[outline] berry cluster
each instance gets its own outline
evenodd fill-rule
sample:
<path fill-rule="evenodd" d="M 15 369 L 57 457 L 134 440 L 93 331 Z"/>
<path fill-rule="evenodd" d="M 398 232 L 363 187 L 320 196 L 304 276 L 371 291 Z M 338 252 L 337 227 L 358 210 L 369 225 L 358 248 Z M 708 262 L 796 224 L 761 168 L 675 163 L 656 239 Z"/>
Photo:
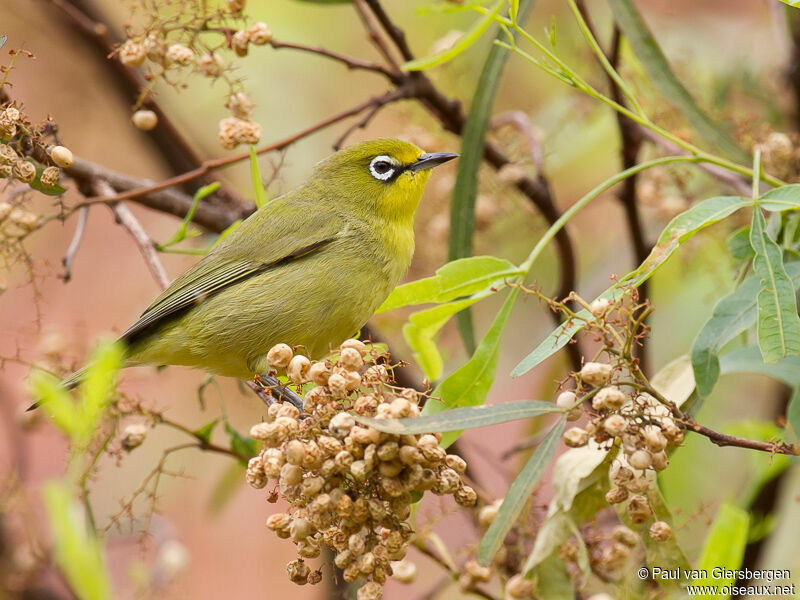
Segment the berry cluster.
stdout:
<path fill-rule="evenodd" d="M 323 546 L 331 549 L 346 581 L 368 580 L 358 591 L 359 600 L 381 598 L 382 586 L 393 573 L 393 562 L 402 560 L 413 532 L 408 522 L 415 494 L 452 495 L 460 506 L 473 506 L 477 499 L 475 491 L 461 481 L 467 465 L 459 456 L 449 455 L 439 446 L 440 434 L 392 435 L 359 424 L 351 412 L 364 417 L 394 418 L 418 416 L 420 395 L 414 390 L 389 386 L 389 371 L 380 361 L 386 357 L 357 340 L 348 340 L 341 345 L 337 359 L 315 363 L 283 344 L 274 347 L 267 357 L 272 367 L 285 373 L 296 385 L 315 384 L 305 395 L 302 419 L 298 409 L 287 403 L 270 405 L 265 421 L 254 426 L 249 435 L 263 442 L 262 452 L 248 463 L 247 482 L 256 489 L 265 487 L 269 479 L 277 481 L 280 495 L 290 503 L 290 512 L 270 515 L 266 525 L 280 537 L 294 540 L 300 558 L 288 564 L 289 578 L 297 584 L 316 583 L 321 580 L 321 571 L 311 571 L 304 560 L 318 557 Z M 409 565 L 401 564 L 400 578 L 408 578 Z"/>

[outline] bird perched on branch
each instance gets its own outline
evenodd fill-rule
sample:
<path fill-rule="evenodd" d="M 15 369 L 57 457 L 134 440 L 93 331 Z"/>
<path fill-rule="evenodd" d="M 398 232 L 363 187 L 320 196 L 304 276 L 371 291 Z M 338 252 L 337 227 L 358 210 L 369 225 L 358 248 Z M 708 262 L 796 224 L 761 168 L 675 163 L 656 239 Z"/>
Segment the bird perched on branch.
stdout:
<path fill-rule="evenodd" d="M 267 352 L 279 342 L 304 347 L 310 357 L 320 357 L 361 328 L 396 285 L 409 266 L 414 248 L 413 218 L 431 169 L 458 156 L 451 153 L 425 153 L 415 145 L 395 139 L 375 139 L 341 150 L 316 165 L 308 181 L 296 189 L 267 203 L 243 222 L 200 261 L 177 278 L 119 338 L 126 348 L 126 364 L 186 365 L 224 376 L 247 378 L 268 373 Z M 84 373 L 81 369 L 63 382 L 66 387 L 76 387 Z"/>

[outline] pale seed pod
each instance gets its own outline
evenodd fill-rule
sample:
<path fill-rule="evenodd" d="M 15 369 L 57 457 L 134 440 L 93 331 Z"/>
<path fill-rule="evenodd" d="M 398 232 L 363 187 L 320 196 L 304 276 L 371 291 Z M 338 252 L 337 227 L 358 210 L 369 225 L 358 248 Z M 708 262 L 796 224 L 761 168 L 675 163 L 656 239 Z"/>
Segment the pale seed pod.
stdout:
<path fill-rule="evenodd" d="M 311 572 L 308 577 L 308 584 L 313 585 L 319 584 L 322 579 L 322 573 L 320 569 Z M 314 557 L 320 555 L 318 550 L 317 553 Z M 317 545 L 317 549 L 319 548 Z"/>
<path fill-rule="evenodd" d="M 474 489 L 467 485 L 463 485 L 458 488 L 454 494 L 454 498 L 457 504 L 461 506 L 468 507 L 474 506 L 477 501 L 477 494 Z"/>
<path fill-rule="evenodd" d="M 652 425 L 647 425 L 643 431 L 643 437 L 649 451 L 653 453 L 658 453 L 665 449 L 667 445 L 667 439 L 658 426 Z"/>
<path fill-rule="evenodd" d="M 302 355 L 296 355 L 291 360 L 287 368 L 287 375 L 291 381 L 297 385 L 301 385 L 307 382 L 311 363 L 309 359 Z"/>
<path fill-rule="evenodd" d="M 415 564 L 409 561 L 403 560 L 391 562 L 392 578 L 401 583 L 412 583 L 416 578 L 417 572 L 417 568 Z"/>
<path fill-rule="evenodd" d="M 303 471 L 301 467 L 287 463 L 281 467 L 280 476 L 281 480 L 292 486 L 300 484 L 303 479 Z"/>
<path fill-rule="evenodd" d="M 163 63 L 166 52 L 166 44 L 155 34 L 150 34 L 143 42 L 142 44 L 145 49 L 147 58 L 152 61 L 159 64 Z"/>
<path fill-rule="evenodd" d="M 301 518 L 294 518 L 290 526 L 290 535 L 293 540 L 298 542 L 305 540 L 314 533 L 314 527 L 307 519 Z"/>
<path fill-rule="evenodd" d="M 651 454 L 644 450 L 637 450 L 631 454 L 631 455 L 628 459 L 629 464 L 635 469 L 640 470 L 644 470 L 651 466 L 652 460 Z"/>
<path fill-rule="evenodd" d="M 321 551 L 320 545 L 309 540 L 305 540 L 297 543 L 297 551 L 300 556 L 304 558 L 316 558 L 320 555 Z M 309 583 L 312 583 L 310 575 L 309 577 Z"/>
<path fill-rule="evenodd" d="M 139 66 L 143 63 L 147 56 L 147 49 L 145 45 L 128 39 L 120 48 L 118 54 L 119 59 L 122 64 L 133 67 Z"/>
<path fill-rule="evenodd" d="M 607 503 L 611 505 L 620 503 L 624 501 L 628 498 L 628 491 L 624 488 L 616 487 L 609 490 L 605 495 L 605 499 Z"/>
<path fill-rule="evenodd" d="M 304 479 L 300 485 L 301 487 L 301 495 L 308 499 L 314 498 L 322 489 L 324 486 L 325 482 L 322 477 L 309 477 Z"/>
<path fill-rule="evenodd" d="M 345 412 L 339 412 L 329 421 L 328 428 L 336 437 L 341 438 L 346 436 L 355 426 L 355 419 L 349 414 Z"/>
<path fill-rule="evenodd" d="M 628 507 L 628 515 L 631 521 L 636 524 L 641 524 L 650 518 L 651 512 L 648 502 L 645 496 L 641 495 L 634 495 L 630 500 Z"/>
<path fill-rule="evenodd" d="M 358 481 L 365 481 L 369 475 L 369 471 L 366 464 L 363 460 L 355 460 L 350 466 L 350 472 L 354 478 Z"/>
<path fill-rule="evenodd" d="M 325 362 L 315 362 L 310 366 L 308 376 L 317 386 L 327 386 L 330 375 L 330 370 Z"/>
<path fill-rule="evenodd" d="M 447 455 L 445 459 L 445 463 L 449 468 L 454 470 L 459 474 L 463 474 L 466 472 L 467 466 L 466 462 L 460 456 L 454 455 Z"/>
<path fill-rule="evenodd" d="M 5 119 L 11 122 L 19 122 L 21 117 L 19 110 L 14 106 L 10 106 L 5 109 L 4 113 Z"/>
<path fill-rule="evenodd" d="M 612 303 L 609 299 L 602 298 L 598 298 L 591 303 L 590 307 L 590 311 L 594 317 L 600 317 L 604 315 L 608 310 L 611 307 Z"/>
<path fill-rule="evenodd" d="M 12 170 L 13 176 L 20 181 L 24 183 L 30 183 L 35 179 L 36 173 L 36 167 L 31 162 L 24 160 L 19 160 L 14 166 Z"/>
<path fill-rule="evenodd" d="M 356 371 L 362 368 L 364 363 L 362 356 L 356 348 L 351 348 L 343 348 L 340 353 L 340 364 L 346 369 L 352 371 Z"/>
<path fill-rule="evenodd" d="M 342 577 L 346 582 L 352 582 L 359 578 L 360 574 L 358 564 L 354 562 L 349 565 L 343 570 Z"/>
<path fill-rule="evenodd" d="M 348 548 L 354 556 L 359 556 L 364 553 L 366 548 L 364 538 L 357 534 L 352 534 L 348 539 Z"/>
<path fill-rule="evenodd" d="M 358 560 L 358 565 L 360 573 L 364 576 L 368 576 L 372 574 L 375 569 L 375 560 L 374 556 L 372 552 L 365 552 Z"/>
<path fill-rule="evenodd" d="M 614 411 L 620 409 L 628 397 L 616 386 L 609 386 L 601 389 L 596 393 L 592 400 L 592 405 L 595 410 L 601 410 L 606 409 Z"/>
<path fill-rule="evenodd" d="M 580 405 L 573 409 L 566 414 L 566 420 L 571 422 L 578 420 L 583 416 L 584 412 Z"/>
<path fill-rule="evenodd" d="M 281 370 L 286 368 L 289 364 L 293 356 L 293 351 L 289 345 L 281 343 L 274 346 L 268 351 L 267 358 L 267 363 L 274 369 Z"/>
<path fill-rule="evenodd" d="M 380 440 L 380 432 L 370 427 L 355 426 L 350 430 L 350 435 L 355 442 L 362 445 L 377 444 Z"/>
<path fill-rule="evenodd" d="M 266 521 L 266 525 L 270 530 L 277 531 L 285 529 L 291 526 L 292 519 L 291 515 L 284 513 L 275 513 L 267 517 Z"/>
<path fill-rule="evenodd" d="M 284 448 L 285 452 L 286 461 L 290 464 L 298 466 L 302 464 L 304 452 L 304 445 L 302 441 L 295 439 L 288 441 Z"/>
<path fill-rule="evenodd" d="M 485 529 L 489 527 L 496 517 L 500 506 L 502 503 L 502 499 L 497 499 L 494 503 L 485 506 L 481 508 L 478 514 L 478 521 L 480 526 Z"/>
<path fill-rule="evenodd" d="M 18 161 L 20 157 L 12 147 L 5 144 L 0 144 L 0 164 L 12 166 Z"/>
<path fill-rule="evenodd" d="M 586 445 L 589 439 L 589 433 L 584 429 L 576 427 L 572 427 L 563 434 L 564 443 L 570 447 L 578 447 Z"/>
<path fill-rule="evenodd" d="M 334 563 L 337 568 L 341 569 L 345 568 L 352 563 L 355 558 L 353 554 L 349 549 L 345 549 L 337 554 L 334 559 Z"/>
<path fill-rule="evenodd" d="M 367 351 L 367 347 L 365 343 L 356 339 L 352 338 L 346 340 L 340 344 L 340 351 L 348 348 L 355 349 L 362 357 L 366 355 Z"/>
<path fill-rule="evenodd" d="M 143 424 L 130 424 L 124 430 L 121 439 L 121 445 L 124 450 L 130 451 L 141 445 L 145 439 L 148 431 L 148 428 Z"/>
<path fill-rule="evenodd" d="M 250 39 L 248 31 L 240 30 L 233 35 L 231 39 L 231 46 L 237 56 L 242 57 L 246 56 L 248 53 Z"/>
<path fill-rule="evenodd" d="M 296 584 L 301 585 L 308 583 L 308 578 L 311 571 L 301 558 L 288 563 L 287 568 L 287 572 L 291 581 Z"/>
<path fill-rule="evenodd" d="M 359 388 L 361 384 L 361 377 L 359 373 L 354 371 L 346 371 L 342 374 L 345 380 L 345 389 L 350 392 Z"/>
<path fill-rule="evenodd" d="M 514 600 L 532 598 L 534 597 L 534 584 L 532 580 L 526 578 L 521 574 L 514 574 L 507 582 L 505 590 L 507 595 Z"/>
<path fill-rule="evenodd" d="M 491 577 L 491 568 L 482 566 L 475 560 L 469 560 L 465 565 L 465 571 L 473 580 L 483 582 L 488 582 Z"/>
<path fill-rule="evenodd" d="M 631 493 L 638 494 L 644 494 L 648 491 L 650 487 L 650 483 L 646 477 L 639 477 L 631 480 L 626 483 L 625 486 Z"/>
<path fill-rule="evenodd" d="M 155 128 L 158 123 L 158 118 L 155 112 L 150 110 L 138 110 L 133 114 L 131 119 L 135 127 L 143 131 L 149 131 Z"/>
<path fill-rule="evenodd" d="M 328 382 L 328 386 L 334 398 L 340 399 L 345 397 L 347 394 L 347 380 L 340 374 L 335 373 L 330 376 Z"/>
<path fill-rule="evenodd" d="M 655 471 L 662 471 L 668 467 L 669 461 L 666 452 L 662 451 L 652 454 L 652 466 Z"/>
<path fill-rule="evenodd" d="M 5 179 L 11 177 L 13 173 L 13 166 L 5 164 L 0 164 L 0 179 Z"/>
<path fill-rule="evenodd" d="M 196 69 L 199 73 L 208 77 L 217 77 L 223 72 L 225 65 L 225 61 L 218 55 L 210 52 L 205 54 L 198 60 Z"/>
<path fill-rule="evenodd" d="M 57 184 L 60 175 L 60 171 L 58 167 L 51 166 L 45 168 L 42 173 L 40 180 L 43 186 L 48 188 L 53 187 Z"/>
<path fill-rule="evenodd" d="M 373 582 L 366 582 L 357 592 L 357 600 L 382 600 L 383 596 L 383 588 L 379 583 Z"/>
<path fill-rule="evenodd" d="M 597 387 L 605 385 L 610 380 L 613 368 L 610 364 L 595 362 L 587 362 L 580 371 L 581 380 L 585 383 Z"/>
<path fill-rule="evenodd" d="M 460 478 L 458 474 L 454 469 L 446 468 L 440 472 L 436 487 L 434 488 L 434 492 L 438 494 L 450 494 L 456 491 L 460 484 Z"/>
<path fill-rule="evenodd" d="M 407 465 L 420 464 L 424 459 L 421 452 L 416 446 L 405 445 L 400 447 L 398 454 L 398 456 L 401 462 Z"/>
<path fill-rule="evenodd" d="M 180 44 L 173 44 L 166 50 L 165 58 L 168 64 L 173 64 L 181 66 L 189 66 L 194 60 L 194 52 L 189 48 Z"/>
<path fill-rule="evenodd" d="M 369 384 L 372 384 L 384 381 L 388 378 L 388 371 L 384 365 L 371 365 L 365 372 L 364 377 L 364 381 Z"/>
<path fill-rule="evenodd" d="M 407 399 L 398 397 L 397 396 L 389 405 L 390 414 L 392 418 L 402 418 L 410 416 L 412 404 Z"/>
<path fill-rule="evenodd" d="M 391 478 L 396 477 L 401 473 L 404 467 L 400 461 L 396 460 L 395 461 L 385 462 L 381 462 L 378 467 L 378 471 L 382 476 Z"/>
<path fill-rule="evenodd" d="M 62 168 L 68 168 L 72 166 L 74 162 L 74 157 L 72 152 L 67 148 L 63 146 L 55 146 L 50 151 L 50 157 L 56 165 Z"/>
<path fill-rule="evenodd" d="M 603 424 L 603 428 L 611 437 L 619 437 L 625 430 L 628 423 L 624 417 L 618 414 L 613 414 L 604 420 Z"/>
<path fill-rule="evenodd" d="M 249 41 L 255 45 L 264 45 L 270 42 L 272 38 L 272 33 L 266 24 L 262 22 L 256 22 L 249 28 Z"/>
<path fill-rule="evenodd" d="M 612 480 L 616 485 L 620 485 L 633 479 L 634 475 L 632 471 L 626 467 L 620 466 L 612 473 Z"/>
<path fill-rule="evenodd" d="M 560 393 L 556 399 L 555 403 L 558 408 L 564 410 L 570 410 L 576 405 L 577 399 L 575 392 L 571 391 L 565 391 Z"/>
<path fill-rule="evenodd" d="M 248 119 L 252 113 L 254 108 L 254 104 L 250 98 L 243 92 L 235 92 L 229 96 L 225 106 L 229 109 L 234 116 L 243 119 Z"/>
<path fill-rule="evenodd" d="M 656 521 L 649 527 L 649 534 L 652 539 L 657 542 L 664 542 L 672 536 L 672 531 L 670 525 L 663 521 Z"/>
<path fill-rule="evenodd" d="M 612 533 L 612 539 L 629 547 L 634 548 L 638 546 L 641 540 L 640 535 L 623 525 L 620 525 L 615 528 Z"/>

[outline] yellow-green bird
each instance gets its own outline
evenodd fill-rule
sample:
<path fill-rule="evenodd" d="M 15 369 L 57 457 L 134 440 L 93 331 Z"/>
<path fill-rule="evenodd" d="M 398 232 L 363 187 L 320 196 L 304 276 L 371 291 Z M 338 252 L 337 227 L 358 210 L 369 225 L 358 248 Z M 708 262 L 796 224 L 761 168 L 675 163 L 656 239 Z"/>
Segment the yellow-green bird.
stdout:
<path fill-rule="evenodd" d="M 235 378 L 249 378 L 269 372 L 266 355 L 278 342 L 304 347 L 311 358 L 320 357 L 360 329 L 397 284 L 409 266 L 414 249 L 413 218 L 432 168 L 458 156 L 451 153 L 425 153 L 415 145 L 395 139 L 373 139 L 339 151 L 316 165 L 307 183 L 267 203 L 243 222 L 199 262 L 177 278 L 120 337 L 127 350 L 127 364 L 184 365 Z M 63 382 L 68 387 L 75 387 L 83 374 L 81 370 Z"/>

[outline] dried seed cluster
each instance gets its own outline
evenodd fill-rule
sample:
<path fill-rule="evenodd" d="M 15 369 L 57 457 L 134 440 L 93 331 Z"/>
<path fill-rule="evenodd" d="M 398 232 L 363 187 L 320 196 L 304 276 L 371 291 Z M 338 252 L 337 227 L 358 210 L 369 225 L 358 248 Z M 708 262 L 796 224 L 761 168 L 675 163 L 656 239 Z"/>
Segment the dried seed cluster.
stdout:
<path fill-rule="evenodd" d="M 37 178 L 37 164 L 30 159 L 26 159 L 25 154 L 33 154 L 37 145 L 41 145 L 41 137 L 39 131 L 33 131 L 24 114 L 13 104 L 8 104 L 0 108 L 0 179 L 12 177 L 23 183 L 31 184 Z M 46 188 L 51 188 L 57 184 L 60 174 L 59 167 L 70 167 L 73 161 L 70 154 L 70 161 L 64 164 L 51 155 L 50 159 L 56 166 L 44 166 L 41 172 L 40 179 L 41 185 Z M 19 150 L 24 142 L 28 147 L 28 151 L 24 153 Z M 37 154 L 46 157 L 43 145 L 42 151 Z M 66 148 L 62 149 L 69 152 Z M 54 148 L 63 148 L 59 146 Z"/>
<path fill-rule="evenodd" d="M 412 492 L 451 495 L 463 507 L 476 503 L 476 492 L 461 481 L 467 465 L 459 456 L 449 455 L 439 446 L 440 434 L 392 435 L 358 423 L 352 414 L 387 419 L 419 415 L 419 395 L 415 390 L 393 388 L 389 383 L 389 370 L 377 361 L 387 358 L 356 339 L 342 343 L 337 359 L 325 362 L 312 362 L 283 343 L 271 349 L 267 358 L 271 366 L 296 384 L 315 383 L 305 394 L 302 420 L 298 409 L 287 403 L 270 405 L 265 422 L 255 425 L 249 434 L 264 443 L 261 453 L 249 462 L 246 481 L 255 488 L 264 488 L 270 479 L 277 481 L 281 496 L 292 506 L 289 512 L 270 515 L 266 525 L 280 537 L 293 539 L 300 557 L 287 566 L 290 579 L 299 584 L 316 583 L 320 577 L 305 564 L 305 559 L 318 557 L 324 545 L 335 552 L 334 562 L 347 582 L 362 578 L 368 582 L 357 592 L 360 600 L 382 597 L 382 584 L 395 572 L 391 562 L 403 560 L 412 531 L 407 521 L 411 513 Z M 406 580 L 413 576 L 404 564 L 398 576 Z"/>
<path fill-rule="evenodd" d="M 233 61 L 248 54 L 250 47 L 268 45 L 272 39 L 272 33 L 266 23 L 257 22 L 241 27 L 244 18 L 245 0 L 229 0 L 224 7 L 193 2 L 170 6 L 135 0 L 149 17 L 145 25 L 138 27 L 128 24 L 127 38 L 116 50 L 117 59 L 127 66 L 143 70 L 146 79 L 153 81 L 159 79 L 175 87 L 186 87 L 184 79 L 191 74 L 222 81 L 228 85 L 226 106 L 232 115 L 221 120 L 218 127 L 218 138 L 222 148 L 231 149 L 240 144 L 255 144 L 260 140 L 262 130 L 259 124 L 250 119 L 254 105 L 244 92 L 241 77 L 235 77 Z M 132 117 L 133 125 L 147 132 L 158 125 L 158 117 L 153 111 L 140 109 L 147 97 L 142 96 Z"/>

